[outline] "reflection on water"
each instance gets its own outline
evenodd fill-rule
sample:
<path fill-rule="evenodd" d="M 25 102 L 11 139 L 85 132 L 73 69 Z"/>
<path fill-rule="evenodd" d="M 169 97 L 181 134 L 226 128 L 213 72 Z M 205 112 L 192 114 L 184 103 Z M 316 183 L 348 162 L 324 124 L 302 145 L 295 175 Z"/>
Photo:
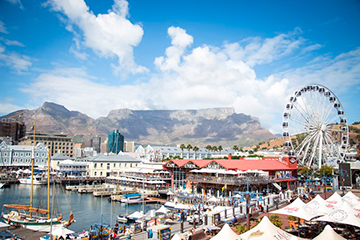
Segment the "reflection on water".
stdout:
<path fill-rule="evenodd" d="M 59 185 L 54 185 L 51 189 L 51 196 L 50 200 L 52 208 L 52 212 L 58 217 L 61 213 L 64 219 L 68 219 L 70 211 L 73 211 L 76 221 L 70 228 L 76 232 L 89 229 L 90 226 L 97 222 L 104 222 L 113 226 L 115 225 L 117 214 L 131 213 L 135 211 L 142 211 L 143 206 L 146 212 L 151 209 L 155 209 L 159 207 L 159 205 L 149 204 L 151 205 L 132 205 L 128 206 L 124 204 L 115 202 L 109 202 L 107 197 L 95 197 L 91 194 L 80 194 L 76 192 L 66 191 L 65 188 Z M 0 205 L 7 204 L 24 204 L 28 205 L 30 202 L 30 185 L 17 184 L 10 187 L 11 188 L 0 189 Z M 33 206 L 47 209 L 47 186 L 34 186 L 34 193 Z"/>

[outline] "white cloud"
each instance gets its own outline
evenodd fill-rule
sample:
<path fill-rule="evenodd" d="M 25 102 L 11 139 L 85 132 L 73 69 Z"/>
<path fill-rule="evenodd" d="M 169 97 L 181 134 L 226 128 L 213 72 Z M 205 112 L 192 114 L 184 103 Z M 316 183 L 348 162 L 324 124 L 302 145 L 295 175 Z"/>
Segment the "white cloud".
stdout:
<path fill-rule="evenodd" d="M 0 22 L 0 33 L 3 33 L 7 34 L 8 33 L 6 29 L 5 25 L 1 20 Z"/>
<path fill-rule="evenodd" d="M 32 65 L 31 59 L 30 57 L 26 55 L 20 54 L 14 52 L 10 52 L 6 51 L 5 47 L 4 47 L 0 45 L 0 65 L 5 65 L 11 68 L 17 72 L 18 74 L 23 73 L 29 70 L 29 69 Z"/>
<path fill-rule="evenodd" d="M 7 114 L 11 112 L 16 111 L 20 109 L 21 109 L 23 108 L 19 106 L 8 102 L 8 99 L 3 99 L 1 100 L 0 101 L 0 113 L 3 114 Z"/>
<path fill-rule="evenodd" d="M 122 74 L 131 73 L 133 74 L 146 72 L 148 71 L 145 67 L 137 65 L 134 60 L 133 52 L 133 48 L 139 44 L 143 35 L 143 30 L 140 25 L 131 23 L 126 17 L 128 16 L 128 3 L 124 0 L 116 0 L 111 10 L 106 14 L 101 14 L 95 15 L 89 8 L 83 0 L 50 0 L 48 2 L 54 11 L 62 12 L 66 17 L 67 29 L 74 33 L 74 40 L 78 49 L 77 51 L 71 51 L 78 54 L 81 47 L 87 47 L 92 49 L 98 56 L 106 58 L 112 58 L 116 57 L 118 60 L 118 65 L 112 64 L 113 69 L 116 74 Z"/>
<path fill-rule="evenodd" d="M 140 109 L 194 109 L 220 107 L 234 107 L 236 112 L 248 114 L 259 118 L 263 126 L 277 133 L 281 130 L 281 116 L 289 95 L 295 90 L 308 83 L 313 82 L 323 83 L 333 89 L 348 88 L 360 83 L 360 48 L 334 57 L 309 62 L 306 66 L 271 75 L 263 79 L 257 78 L 253 65 L 269 63 L 278 59 L 301 53 L 303 48 L 311 45 L 297 33 L 298 37 L 286 37 L 284 33 L 265 40 L 256 39 L 233 43 L 226 43 L 220 47 L 215 47 L 206 45 L 190 49 L 194 39 L 181 28 L 171 27 L 167 30 L 172 43 L 165 51 L 164 56 L 156 58 L 155 64 L 158 68 L 158 72 L 152 74 L 147 83 L 135 82 L 130 85 L 112 86 L 94 82 L 98 80 L 86 74 L 86 69 L 59 69 L 41 74 L 38 78 L 23 91 L 31 95 L 38 106 L 45 101 L 53 101 L 64 105 L 70 109 L 81 111 L 95 118 L 107 115 L 110 110 L 121 108 Z M 258 50 L 263 52 L 264 56 L 258 56 Z M 273 57 L 270 53 L 278 55 Z"/>
<path fill-rule="evenodd" d="M 15 46 L 24 47 L 25 45 L 20 42 L 16 40 L 11 40 L 5 39 L 4 42 L 6 45 L 11 46 Z"/>
<path fill-rule="evenodd" d="M 20 0 L 6 0 L 12 4 L 16 5 L 20 5 L 19 6 L 20 9 L 24 9 L 22 4 Z"/>

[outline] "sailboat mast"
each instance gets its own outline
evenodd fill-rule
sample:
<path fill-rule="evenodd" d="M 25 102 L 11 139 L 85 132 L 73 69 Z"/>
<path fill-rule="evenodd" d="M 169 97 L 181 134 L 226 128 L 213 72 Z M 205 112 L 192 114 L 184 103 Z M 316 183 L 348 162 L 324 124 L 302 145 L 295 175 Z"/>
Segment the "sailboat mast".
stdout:
<path fill-rule="evenodd" d="M 48 173 L 47 194 L 48 194 L 47 197 L 48 214 L 48 216 L 49 220 L 50 218 L 50 149 L 48 149 L 48 170 L 47 174 Z"/>
<path fill-rule="evenodd" d="M 30 200 L 30 210 L 33 206 L 33 179 L 34 163 L 35 147 L 35 118 L 34 120 L 34 124 L 33 128 L 34 132 L 33 137 L 33 145 L 31 161 L 31 183 Z M 30 211 L 30 218 L 32 218 L 32 211 Z"/>

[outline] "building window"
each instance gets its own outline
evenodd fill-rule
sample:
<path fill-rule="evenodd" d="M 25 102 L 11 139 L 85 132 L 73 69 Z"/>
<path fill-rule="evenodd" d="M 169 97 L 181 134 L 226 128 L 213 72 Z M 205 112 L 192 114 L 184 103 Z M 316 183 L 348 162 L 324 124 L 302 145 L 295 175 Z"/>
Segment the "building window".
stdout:
<path fill-rule="evenodd" d="M 114 165 L 114 169 L 116 167 L 116 163 L 114 163 L 113 167 Z"/>
<path fill-rule="evenodd" d="M 97 167 L 97 163 L 95 163 L 94 166 L 95 169 Z"/>
<path fill-rule="evenodd" d="M 100 173 L 100 176 L 104 175 L 103 174 L 102 170 Z"/>
<path fill-rule="evenodd" d="M 97 176 L 97 172 L 95 170 L 94 175 L 95 176 Z"/>
<path fill-rule="evenodd" d="M 100 165 L 101 169 L 103 167 L 103 163 L 101 163 Z"/>

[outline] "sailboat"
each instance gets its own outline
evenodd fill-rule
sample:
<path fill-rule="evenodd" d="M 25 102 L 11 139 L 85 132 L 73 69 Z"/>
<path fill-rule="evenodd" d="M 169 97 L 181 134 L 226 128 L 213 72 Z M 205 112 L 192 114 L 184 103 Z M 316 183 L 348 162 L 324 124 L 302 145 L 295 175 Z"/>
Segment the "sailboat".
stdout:
<path fill-rule="evenodd" d="M 20 226 L 34 230 L 49 232 L 52 227 L 67 227 L 71 225 L 75 220 L 72 212 L 70 212 L 69 220 L 64 220 L 61 216 L 57 218 L 51 218 L 50 215 L 50 149 L 48 152 L 48 161 L 47 196 L 47 209 L 41 209 L 33 206 L 33 202 L 34 168 L 34 146 L 33 146 L 31 162 L 31 178 L 30 205 L 10 204 L 4 204 L 3 207 L 8 210 L 8 213 L 2 213 L 2 217 L 8 224 Z"/>

